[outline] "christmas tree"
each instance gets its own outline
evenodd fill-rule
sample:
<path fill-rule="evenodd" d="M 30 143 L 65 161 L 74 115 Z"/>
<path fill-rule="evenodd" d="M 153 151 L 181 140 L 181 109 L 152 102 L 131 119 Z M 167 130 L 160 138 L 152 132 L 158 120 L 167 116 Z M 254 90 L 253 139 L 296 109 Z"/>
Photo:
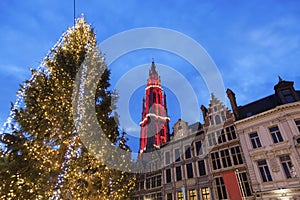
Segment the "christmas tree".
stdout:
<path fill-rule="evenodd" d="M 4 135 L 1 140 L 5 145 L 5 151 L 1 152 L 0 165 L 0 174 L 2 182 L 0 186 L 0 198 L 9 199 L 129 199 L 130 192 L 134 189 L 135 178 L 129 173 L 108 168 L 100 159 L 95 158 L 90 148 L 83 144 L 77 132 L 73 112 L 72 101 L 74 97 L 75 80 L 82 65 L 88 56 L 89 64 L 94 69 L 101 70 L 101 77 L 97 83 L 95 94 L 93 98 L 97 120 L 105 135 L 113 145 L 129 152 L 130 150 L 126 144 L 126 137 L 123 131 L 119 137 L 118 126 L 112 114 L 114 107 L 115 95 L 108 89 L 110 85 L 109 80 L 110 72 L 106 67 L 103 57 L 97 46 L 95 33 L 89 24 L 81 17 L 76 21 L 76 25 L 68 30 L 62 37 L 62 42 L 54 48 L 44 62 L 47 70 L 41 71 L 31 70 L 34 78 L 24 83 L 28 86 L 24 90 L 24 107 L 15 110 L 14 120 L 16 125 L 11 133 Z"/>

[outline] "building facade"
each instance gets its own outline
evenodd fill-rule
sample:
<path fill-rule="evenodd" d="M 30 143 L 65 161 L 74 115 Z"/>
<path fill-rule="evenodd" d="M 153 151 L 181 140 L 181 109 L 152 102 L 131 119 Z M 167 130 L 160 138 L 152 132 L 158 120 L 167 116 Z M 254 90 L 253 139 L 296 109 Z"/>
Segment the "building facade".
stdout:
<path fill-rule="evenodd" d="M 232 112 L 212 94 L 209 107 L 201 106 L 204 121 L 203 125 L 199 122 L 190 125 L 180 118 L 175 124 L 170 135 L 166 96 L 161 88 L 159 76 L 153 61 L 149 74 L 146 90 L 146 96 L 143 100 L 141 127 L 141 135 L 138 167 L 141 173 L 137 174 L 137 184 L 132 199 L 137 200 L 223 200 L 227 199 L 236 200 L 264 199 L 271 200 L 300 200 L 300 95 L 300 91 L 296 91 L 293 86 L 293 82 L 284 81 L 280 78 L 278 83 L 274 88 L 276 93 L 243 106 L 238 106 L 236 100 L 234 92 L 227 88 L 226 92 L 232 108 Z"/>
<path fill-rule="evenodd" d="M 203 114 L 204 122 L 203 129 L 206 136 L 205 146 L 204 151 L 205 149 L 208 159 L 211 173 L 211 177 L 215 199 L 243 199 L 252 199 L 253 197 L 244 155 L 239 141 L 239 137 L 236 131 L 235 124 L 234 126 L 235 119 L 234 115 L 228 110 L 222 102 L 221 102 L 212 94 L 209 106 L 208 108 L 202 105 L 201 108 Z"/>
<path fill-rule="evenodd" d="M 274 86 L 275 93 L 271 95 L 246 105 L 237 107 L 233 91 L 228 91 L 229 96 L 232 107 L 238 119 L 235 124 L 249 172 L 254 194 L 256 199 L 287 199 L 289 200 L 300 199 L 300 156 L 299 152 L 300 144 L 300 105 L 299 96 L 300 92 L 295 90 L 293 86 L 293 82 L 284 81 L 280 77 L 278 84 Z"/>

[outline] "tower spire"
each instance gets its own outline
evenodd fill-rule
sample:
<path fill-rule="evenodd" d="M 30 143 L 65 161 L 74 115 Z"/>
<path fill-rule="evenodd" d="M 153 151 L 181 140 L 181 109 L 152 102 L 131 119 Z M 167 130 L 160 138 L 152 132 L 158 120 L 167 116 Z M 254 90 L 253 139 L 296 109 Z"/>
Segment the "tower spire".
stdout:
<path fill-rule="evenodd" d="M 147 86 L 145 92 L 145 98 L 143 101 L 143 105 L 142 118 L 140 124 L 141 128 L 140 137 L 140 153 L 146 152 L 150 152 L 156 149 L 158 149 L 164 144 L 169 141 L 170 137 L 169 128 L 169 122 L 170 120 L 167 114 L 166 100 L 166 96 L 163 91 L 160 80 L 155 64 L 153 59 L 151 66 L 149 70 L 149 76 L 147 82 Z"/>

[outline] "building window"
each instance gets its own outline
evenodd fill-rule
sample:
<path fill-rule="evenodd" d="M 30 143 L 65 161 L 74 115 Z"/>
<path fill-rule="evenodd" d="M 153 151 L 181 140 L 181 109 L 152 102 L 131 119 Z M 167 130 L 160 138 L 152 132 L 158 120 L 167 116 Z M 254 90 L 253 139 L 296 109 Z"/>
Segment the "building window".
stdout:
<path fill-rule="evenodd" d="M 214 125 L 214 120 L 212 116 L 209 116 L 210 120 L 210 125 Z"/>
<path fill-rule="evenodd" d="M 253 132 L 255 133 L 250 133 L 249 136 L 251 141 L 252 147 L 255 148 L 253 149 L 258 148 L 262 146 L 257 132 Z"/>
<path fill-rule="evenodd" d="M 173 198 L 172 193 L 167 193 L 166 200 L 173 200 Z"/>
<path fill-rule="evenodd" d="M 241 182 L 243 192 L 241 193 L 245 196 L 243 197 L 252 196 L 252 192 L 251 189 L 247 176 L 246 172 L 240 172 L 242 173 L 238 173 L 240 184 Z"/>
<path fill-rule="evenodd" d="M 226 142 L 226 136 L 224 130 L 220 130 L 222 131 L 217 131 L 218 139 L 218 144 L 220 144 L 224 142 Z"/>
<path fill-rule="evenodd" d="M 156 103 L 156 93 L 154 91 L 153 96 L 153 103 Z"/>
<path fill-rule="evenodd" d="M 226 130 L 226 134 L 229 141 L 237 138 L 236 133 L 234 127 L 235 126 L 232 126 L 228 127 L 224 130 Z"/>
<path fill-rule="evenodd" d="M 218 110 L 217 106 L 215 106 L 213 107 L 214 111 L 215 112 L 219 111 Z"/>
<path fill-rule="evenodd" d="M 156 179 L 157 181 L 157 177 L 155 176 L 151 178 L 151 187 L 154 188 L 158 185 L 155 184 L 157 184 Z"/>
<path fill-rule="evenodd" d="M 226 119 L 225 112 L 223 111 L 221 111 L 221 117 L 224 122 Z"/>
<path fill-rule="evenodd" d="M 191 158 L 191 153 L 190 146 L 185 146 L 185 159 L 187 159 Z"/>
<path fill-rule="evenodd" d="M 171 181 L 171 169 L 166 169 L 166 183 L 172 182 Z"/>
<path fill-rule="evenodd" d="M 206 188 L 201 188 L 201 192 L 202 200 L 210 200 L 211 199 L 210 196 L 210 191 L 208 187 L 204 187 Z"/>
<path fill-rule="evenodd" d="M 202 176 L 206 175 L 205 161 L 203 160 L 202 160 L 198 161 L 198 163 L 199 175 Z"/>
<path fill-rule="evenodd" d="M 235 146 L 237 147 L 233 147 L 230 149 L 232 156 L 234 165 L 236 165 L 243 164 L 243 160 L 240 148 L 239 146 Z"/>
<path fill-rule="evenodd" d="M 299 120 L 295 120 L 295 123 L 297 127 L 299 132 L 300 132 L 300 120 L 298 119 Z"/>
<path fill-rule="evenodd" d="M 222 177 L 218 177 L 214 180 L 216 181 L 216 185 L 217 189 L 218 199 L 227 199 L 227 193 L 225 185 L 223 180 Z"/>
<path fill-rule="evenodd" d="M 192 189 L 194 190 L 189 190 L 189 200 L 197 200 L 196 190 Z"/>
<path fill-rule="evenodd" d="M 181 161 L 180 160 L 180 149 L 175 149 L 175 162 Z"/>
<path fill-rule="evenodd" d="M 178 181 L 182 180 L 181 166 L 177 166 L 176 169 L 176 180 Z"/>
<path fill-rule="evenodd" d="M 196 154 L 197 156 L 203 154 L 202 147 L 202 142 L 201 141 L 197 141 L 195 144 L 196 146 L 195 150 L 196 148 Z"/>
<path fill-rule="evenodd" d="M 165 155 L 165 162 L 167 164 L 165 165 L 170 164 L 170 152 L 166 152 Z"/>
<path fill-rule="evenodd" d="M 158 175 L 156 179 L 157 183 L 156 182 L 157 187 L 160 187 L 162 182 L 161 179 L 162 178 L 161 175 Z"/>
<path fill-rule="evenodd" d="M 279 126 L 277 126 L 269 128 L 270 133 L 272 137 L 274 143 L 278 143 L 283 141 L 283 139 L 278 127 Z"/>
<path fill-rule="evenodd" d="M 186 164 L 187 176 L 187 178 L 193 178 L 193 170 L 192 163 L 188 163 L 190 164 Z"/>
<path fill-rule="evenodd" d="M 144 189 L 144 181 L 141 181 L 139 184 L 139 189 L 142 190 Z"/>
<path fill-rule="evenodd" d="M 211 155 L 213 167 L 214 170 L 219 169 L 221 169 L 221 164 L 219 154 L 219 152 L 215 152 L 211 153 Z"/>
<path fill-rule="evenodd" d="M 209 146 L 212 146 L 216 144 L 216 139 L 215 132 L 211 132 L 213 133 L 209 133 L 208 136 L 208 142 Z"/>
<path fill-rule="evenodd" d="M 150 186 L 151 180 L 152 179 L 148 178 L 146 180 L 146 189 L 150 189 L 150 188 L 151 184 Z"/>
<path fill-rule="evenodd" d="M 258 164 L 259 169 L 261 177 L 263 181 L 263 182 L 267 182 L 272 181 L 272 177 L 268 166 L 266 160 L 261 160 L 257 162 Z"/>
<path fill-rule="evenodd" d="M 286 103 L 290 103 L 295 102 L 295 98 L 294 98 L 290 89 L 285 89 L 281 91 L 282 94 L 286 102 Z"/>
<path fill-rule="evenodd" d="M 232 166 L 231 157 L 230 159 L 229 150 L 227 149 L 223 150 L 220 151 L 223 167 L 224 167 L 224 168 Z"/>
<path fill-rule="evenodd" d="M 177 194 L 177 200 L 184 200 L 183 193 L 180 191 L 178 191 Z"/>
<path fill-rule="evenodd" d="M 289 155 L 284 155 L 280 156 L 280 161 L 283 168 L 286 176 L 287 178 L 291 178 L 296 177 L 296 173 L 295 168 L 292 163 Z"/>
<path fill-rule="evenodd" d="M 220 116 L 218 115 L 216 115 L 215 118 L 216 125 L 220 124 L 221 122 Z"/>

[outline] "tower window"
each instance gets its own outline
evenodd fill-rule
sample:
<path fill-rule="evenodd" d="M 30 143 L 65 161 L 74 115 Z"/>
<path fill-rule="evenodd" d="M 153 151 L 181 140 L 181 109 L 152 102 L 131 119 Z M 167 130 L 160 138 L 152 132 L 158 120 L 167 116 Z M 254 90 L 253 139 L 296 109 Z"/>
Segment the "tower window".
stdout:
<path fill-rule="evenodd" d="M 153 103 L 156 103 L 156 93 L 154 91 L 153 96 Z"/>

